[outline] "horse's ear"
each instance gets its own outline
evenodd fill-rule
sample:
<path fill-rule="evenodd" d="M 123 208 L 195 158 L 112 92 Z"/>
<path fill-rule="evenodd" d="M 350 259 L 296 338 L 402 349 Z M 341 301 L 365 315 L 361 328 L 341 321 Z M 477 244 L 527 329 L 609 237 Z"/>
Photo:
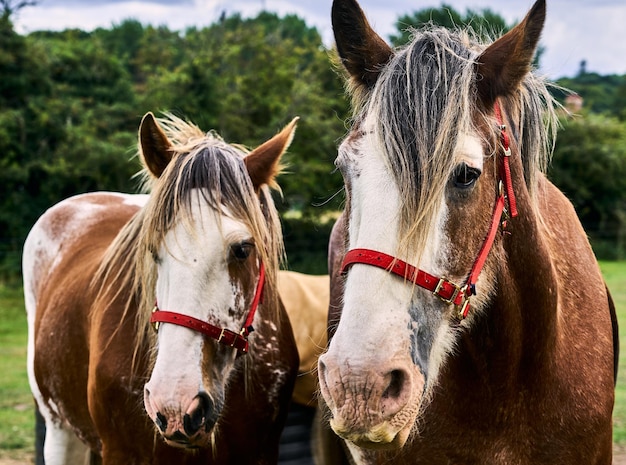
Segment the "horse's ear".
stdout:
<path fill-rule="evenodd" d="M 390 59 L 394 53 L 391 47 L 372 29 L 359 5 L 356 0 L 334 0 L 332 7 L 332 24 L 338 53 L 342 63 L 350 75 L 354 83 L 364 86 L 369 89 L 373 87 L 377 80 L 381 69 Z"/>
<path fill-rule="evenodd" d="M 153 114 L 149 112 L 144 115 L 141 122 L 139 132 L 139 142 L 141 159 L 144 165 L 154 177 L 160 177 L 172 158 L 171 143 L 163 131 L 158 124 Z"/>
<path fill-rule="evenodd" d="M 280 171 L 280 158 L 290 145 L 294 135 L 297 122 L 299 118 L 297 116 L 281 131 L 272 138 L 256 148 L 244 159 L 245 164 L 254 187 L 257 191 L 262 185 L 266 184 L 272 186 L 276 185 L 274 179 Z"/>
<path fill-rule="evenodd" d="M 478 58 L 476 67 L 477 77 L 477 88 L 479 97 L 486 108 L 491 108 L 497 97 L 509 95 L 516 90 L 521 82 L 530 70 L 532 62 L 544 24 L 546 9 L 545 0 L 537 0 L 524 19 L 515 27 L 488 47 Z"/>

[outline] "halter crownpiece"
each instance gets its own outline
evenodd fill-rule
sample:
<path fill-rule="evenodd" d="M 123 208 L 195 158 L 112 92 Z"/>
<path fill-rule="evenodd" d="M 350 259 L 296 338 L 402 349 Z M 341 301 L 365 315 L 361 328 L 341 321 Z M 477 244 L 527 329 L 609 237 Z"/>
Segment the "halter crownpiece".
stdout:
<path fill-rule="evenodd" d="M 470 309 L 470 297 L 476 294 L 476 283 L 492 247 L 499 227 L 505 224 L 503 216 L 517 217 L 518 212 L 511 179 L 510 164 L 511 151 L 509 138 L 503 121 L 499 102 L 494 103 L 494 113 L 499 126 L 503 150 L 502 167 L 495 206 L 493 211 L 491 224 L 486 237 L 476 258 L 465 283 L 461 286 L 444 278 L 436 277 L 397 258 L 379 251 L 361 248 L 353 249 L 347 252 L 342 263 L 341 274 L 345 274 L 350 267 L 357 263 L 369 265 L 384 269 L 405 279 L 431 292 L 445 302 L 454 305 L 458 310 L 457 315 L 460 320 L 466 319 Z M 505 208 L 508 203 L 509 212 Z"/>
<path fill-rule="evenodd" d="M 201 333 L 217 341 L 218 343 L 232 347 L 238 350 L 242 353 L 247 353 L 249 348 L 248 341 L 248 336 L 254 330 L 252 323 L 257 309 L 262 300 L 265 281 L 265 268 L 261 261 L 259 268 L 259 276 L 255 293 L 251 306 L 245 321 L 239 333 L 227 329 L 216 326 L 193 317 L 175 312 L 160 310 L 156 302 L 152 313 L 150 321 L 158 332 L 159 323 L 169 323 L 188 328 Z"/>

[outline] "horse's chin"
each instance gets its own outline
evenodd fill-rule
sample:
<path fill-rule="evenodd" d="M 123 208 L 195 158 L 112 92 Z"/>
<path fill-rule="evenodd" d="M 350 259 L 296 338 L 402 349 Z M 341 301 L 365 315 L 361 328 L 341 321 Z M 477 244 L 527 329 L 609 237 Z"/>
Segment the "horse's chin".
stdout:
<path fill-rule="evenodd" d="M 372 428 L 365 432 L 356 433 L 345 430 L 337 421 L 331 419 L 330 426 L 337 435 L 359 447 L 368 449 L 379 450 L 396 450 L 402 448 L 406 443 L 412 429 L 412 424 L 408 423 L 399 429 L 395 428 L 388 422 L 384 422 Z"/>
<path fill-rule="evenodd" d="M 172 447 L 192 451 L 200 449 L 204 449 L 210 447 L 212 443 L 211 433 L 207 434 L 203 434 L 197 435 L 191 438 L 180 439 L 178 438 L 169 438 L 162 435 L 163 438 L 166 444 Z"/>

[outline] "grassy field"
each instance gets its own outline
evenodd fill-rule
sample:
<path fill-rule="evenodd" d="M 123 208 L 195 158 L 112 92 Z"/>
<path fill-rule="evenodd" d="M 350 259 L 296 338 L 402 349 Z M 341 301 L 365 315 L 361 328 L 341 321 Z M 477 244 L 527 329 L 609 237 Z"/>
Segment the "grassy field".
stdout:
<path fill-rule="evenodd" d="M 34 424 L 33 403 L 29 389 L 25 370 L 26 348 L 26 321 L 21 290 L 4 287 L 0 287 L 0 458 L 11 458 L 25 461 L 32 456 L 34 449 Z M 601 267 L 617 308 L 620 325 L 624 330 L 620 332 L 621 338 L 620 370 L 616 392 L 616 402 L 614 412 L 614 441 L 621 448 L 626 447 L 626 335 L 626 271 L 626 262 L 602 262 Z"/>
<path fill-rule="evenodd" d="M 618 376 L 615 395 L 616 397 L 614 411 L 614 433 L 613 431 L 614 442 L 622 448 L 626 448 L 626 262 L 601 262 L 600 264 L 606 282 L 608 286 L 616 306 L 620 330 L 620 352 Z"/>
<path fill-rule="evenodd" d="M 30 392 L 25 368 L 27 336 L 23 296 L 21 289 L 17 289 L 0 287 L 0 457 L 20 459 L 31 455 L 34 451 L 34 424 L 33 401 Z"/>

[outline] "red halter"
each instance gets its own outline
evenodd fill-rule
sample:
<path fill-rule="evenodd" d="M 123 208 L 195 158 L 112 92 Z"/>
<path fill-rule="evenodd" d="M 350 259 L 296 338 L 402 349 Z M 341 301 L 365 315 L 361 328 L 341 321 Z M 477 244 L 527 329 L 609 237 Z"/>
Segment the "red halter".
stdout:
<path fill-rule="evenodd" d="M 215 339 L 218 343 L 230 346 L 240 351 L 244 354 L 248 352 L 248 336 L 253 331 L 252 322 L 259 304 L 261 302 L 265 281 L 265 270 L 262 261 L 259 268 L 259 277 L 254 297 L 247 317 L 239 333 L 230 330 L 225 328 L 221 328 L 190 316 L 174 312 L 159 310 L 158 305 L 156 303 L 150 320 L 154 325 L 156 331 L 160 323 L 169 323 L 186 327 L 199 332 L 211 338 Z"/>
<path fill-rule="evenodd" d="M 369 249 L 353 249 L 347 252 L 342 263 L 341 273 L 345 274 L 352 265 L 359 263 L 375 266 L 391 272 L 431 292 L 445 302 L 456 306 L 458 310 L 458 319 L 465 319 L 470 311 L 470 297 L 476 294 L 475 285 L 493 245 L 498 229 L 501 224 L 505 226 L 506 221 L 502 217 L 508 214 L 512 217 L 517 216 L 517 208 L 511 179 L 510 160 L 511 153 L 509 139 L 498 102 L 496 101 L 494 108 L 495 115 L 501 132 L 501 140 L 503 148 L 501 179 L 499 183 L 499 190 L 492 216 L 492 221 L 486 237 L 465 283 L 460 286 L 444 278 L 436 277 L 401 260 L 385 253 Z M 508 201 L 509 212 L 504 208 Z"/>

